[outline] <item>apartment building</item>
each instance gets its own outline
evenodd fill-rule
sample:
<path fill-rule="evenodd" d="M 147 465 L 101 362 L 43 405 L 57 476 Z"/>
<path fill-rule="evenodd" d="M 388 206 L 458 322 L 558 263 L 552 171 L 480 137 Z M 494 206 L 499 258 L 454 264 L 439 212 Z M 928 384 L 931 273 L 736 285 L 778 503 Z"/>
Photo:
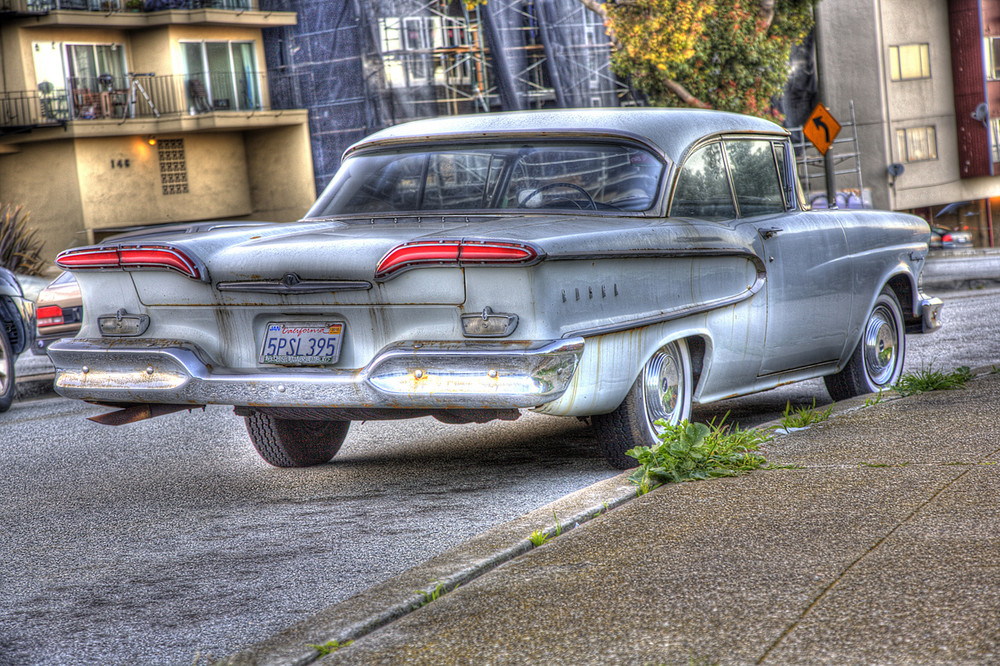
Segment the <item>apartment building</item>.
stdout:
<path fill-rule="evenodd" d="M 24 205 L 46 242 L 46 255 L 53 256 L 66 247 L 94 242 L 116 231 L 133 226 L 217 219 L 293 220 L 303 214 L 315 197 L 306 110 L 271 105 L 271 88 L 283 83 L 264 71 L 263 29 L 295 25 L 295 13 L 275 10 L 255 0 L 0 0 L 0 201 Z"/>
<path fill-rule="evenodd" d="M 1000 239 L 996 226 L 1000 219 L 1000 0 L 825 0 L 817 6 L 817 62 L 826 87 L 825 103 L 838 119 L 848 120 L 853 100 L 864 188 L 870 189 L 875 207 L 910 211 L 941 227 L 971 230 L 976 246 L 993 247 Z M 856 187 L 854 173 L 838 176 L 839 187 Z"/>

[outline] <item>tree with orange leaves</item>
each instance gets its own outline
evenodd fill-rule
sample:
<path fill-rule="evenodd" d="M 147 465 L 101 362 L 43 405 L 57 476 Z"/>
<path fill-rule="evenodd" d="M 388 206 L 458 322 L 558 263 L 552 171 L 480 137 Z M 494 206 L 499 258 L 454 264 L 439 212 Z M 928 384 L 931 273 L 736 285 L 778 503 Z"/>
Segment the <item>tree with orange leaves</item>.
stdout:
<path fill-rule="evenodd" d="M 791 48 L 802 41 L 813 27 L 812 8 L 818 0 L 621 0 L 605 3 L 595 0 L 578 0 L 586 7 L 602 16 L 613 44 L 612 67 L 616 73 L 646 95 L 651 104 L 658 106 L 688 106 L 732 111 L 765 117 L 778 116 L 771 106 L 771 99 L 782 91 L 787 79 Z M 467 5 L 484 4 L 488 0 L 468 0 Z"/>

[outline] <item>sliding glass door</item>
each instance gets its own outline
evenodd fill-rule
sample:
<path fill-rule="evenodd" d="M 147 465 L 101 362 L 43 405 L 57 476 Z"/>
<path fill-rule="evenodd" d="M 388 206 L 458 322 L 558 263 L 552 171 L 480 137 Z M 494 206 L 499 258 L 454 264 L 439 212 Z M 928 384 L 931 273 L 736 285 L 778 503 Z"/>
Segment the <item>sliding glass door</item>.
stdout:
<path fill-rule="evenodd" d="M 193 112 L 261 109 L 259 76 L 257 72 L 254 42 L 232 42 L 200 41 L 202 42 L 182 42 L 186 71 L 186 84 L 189 106 Z"/>

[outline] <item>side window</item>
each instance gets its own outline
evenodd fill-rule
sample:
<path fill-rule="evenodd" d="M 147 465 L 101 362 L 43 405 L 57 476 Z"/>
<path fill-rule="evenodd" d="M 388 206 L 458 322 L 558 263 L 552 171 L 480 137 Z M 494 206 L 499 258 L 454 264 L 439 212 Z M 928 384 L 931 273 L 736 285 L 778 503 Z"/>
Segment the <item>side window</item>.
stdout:
<path fill-rule="evenodd" d="M 714 143 L 699 149 L 689 156 L 681 170 L 675 187 L 669 215 L 676 217 L 688 217 L 711 220 L 723 220 L 735 218 L 736 212 L 728 180 L 720 144 Z"/>
<path fill-rule="evenodd" d="M 781 184 L 776 167 L 771 142 L 762 140 L 731 140 L 725 142 L 726 152 L 729 161 L 735 193 L 741 217 L 750 217 L 783 212 L 785 210 Z"/>

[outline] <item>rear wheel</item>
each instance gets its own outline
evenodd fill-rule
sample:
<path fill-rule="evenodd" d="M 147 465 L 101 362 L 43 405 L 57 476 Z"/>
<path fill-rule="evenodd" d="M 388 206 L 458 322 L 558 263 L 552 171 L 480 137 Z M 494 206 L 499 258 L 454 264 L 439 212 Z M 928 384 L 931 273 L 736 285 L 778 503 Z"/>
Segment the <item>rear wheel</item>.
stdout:
<path fill-rule="evenodd" d="M 3 331 L 2 322 L 0 322 L 0 412 L 7 411 L 10 407 L 13 400 L 15 388 L 15 358 L 9 341 Z"/>
<path fill-rule="evenodd" d="M 905 354 L 905 330 L 899 301 L 891 289 L 885 288 L 879 295 L 863 329 L 861 339 L 847 364 L 841 372 L 824 378 L 829 394 L 835 401 L 890 388 L 898 381 L 902 373 Z"/>
<path fill-rule="evenodd" d="M 339 450 L 346 437 L 351 421 L 289 420 L 255 412 L 245 417 L 247 430 L 254 446 L 262 458 L 270 464 L 279 467 L 304 467 L 323 464 L 331 460 Z"/>
<path fill-rule="evenodd" d="M 659 443 L 658 433 L 663 430 L 654 423 L 661 419 L 670 424 L 676 424 L 690 416 L 693 383 L 690 353 L 685 340 L 678 340 L 661 347 L 646 364 L 622 404 L 612 413 L 591 417 L 600 449 L 609 463 L 619 469 L 628 469 L 638 464 L 635 459 L 624 453 L 635 446 L 653 446 Z"/>

